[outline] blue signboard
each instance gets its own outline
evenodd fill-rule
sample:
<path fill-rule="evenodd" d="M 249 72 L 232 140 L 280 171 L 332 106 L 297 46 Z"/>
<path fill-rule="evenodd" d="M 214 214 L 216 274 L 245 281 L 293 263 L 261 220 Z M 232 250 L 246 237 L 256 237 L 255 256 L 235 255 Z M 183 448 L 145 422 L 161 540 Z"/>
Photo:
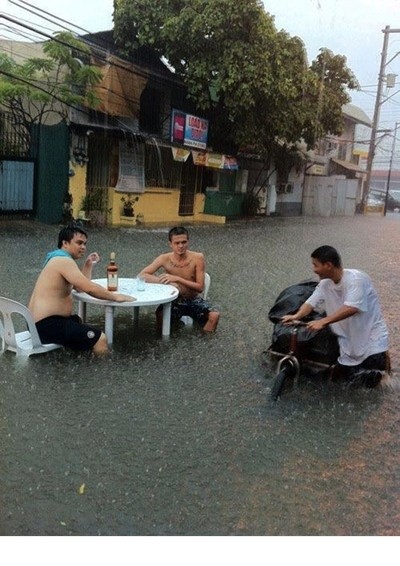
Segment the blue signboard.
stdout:
<path fill-rule="evenodd" d="M 206 149 L 207 145 L 208 129 L 208 120 L 192 115 L 181 112 L 182 111 L 173 110 L 172 114 L 171 129 L 171 141 L 177 143 L 201 149 Z"/>

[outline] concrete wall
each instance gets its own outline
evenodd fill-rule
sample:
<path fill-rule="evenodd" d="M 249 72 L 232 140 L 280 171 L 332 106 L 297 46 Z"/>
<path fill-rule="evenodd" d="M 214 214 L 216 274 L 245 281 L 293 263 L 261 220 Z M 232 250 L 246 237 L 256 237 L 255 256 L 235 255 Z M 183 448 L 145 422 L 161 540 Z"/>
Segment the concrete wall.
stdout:
<path fill-rule="evenodd" d="M 225 216 L 204 213 L 205 195 L 201 193 L 195 195 L 193 215 L 183 216 L 179 214 L 180 189 L 147 188 L 143 194 L 132 193 L 139 198 L 134 207 L 134 217 L 127 217 L 123 215 L 123 204 L 120 198 L 128 196 L 128 193 L 118 191 L 110 187 L 108 191 L 108 210 L 104 217 L 108 225 L 121 226 L 131 226 L 140 223 L 173 223 L 180 224 L 184 222 L 206 222 L 225 223 Z M 82 201 L 86 194 L 86 179 L 87 167 L 85 163 L 82 167 L 70 161 L 70 168 L 69 191 L 72 196 L 72 213 L 74 218 L 86 217 L 81 211 Z"/>
<path fill-rule="evenodd" d="M 204 214 L 205 195 L 201 193 L 195 195 L 193 215 L 179 215 L 180 189 L 148 188 L 143 194 L 137 195 L 139 199 L 135 204 L 134 217 L 127 217 L 123 215 L 121 199 L 122 196 L 127 196 L 127 193 L 122 193 L 113 189 L 109 189 L 109 200 L 111 211 L 108 220 L 109 224 L 117 226 L 130 226 L 142 223 L 148 224 L 155 223 L 178 224 L 189 222 L 206 222 L 225 223 L 225 217 L 211 214 Z"/>
<path fill-rule="evenodd" d="M 287 202 L 277 201 L 276 205 L 276 209 L 275 211 L 277 215 L 282 216 L 297 216 L 301 215 L 302 211 L 302 202 Z"/>
<path fill-rule="evenodd" d="M 81 207 L 82 201 L 86 193 L 86 175 L 87 169 L 86 165 L 82 166 L 75 164 L 70 161 L 69 167 L 70 171 L 69 187 L 69 191 L 73 198 L 72 205 L 72 214 L 74 218 L 78 218 Z"/>
<path fill-rule="evenodd" d="M 277 193 L 275 211 L 279 216 L 294 216 L 301 215 L 302 209 L 302 204 L 303 188 L 300 181 L 300 177 L 296 177 L 296 179 L 288 181 L 293 185 L 293 191 L 289 193 Z"/>

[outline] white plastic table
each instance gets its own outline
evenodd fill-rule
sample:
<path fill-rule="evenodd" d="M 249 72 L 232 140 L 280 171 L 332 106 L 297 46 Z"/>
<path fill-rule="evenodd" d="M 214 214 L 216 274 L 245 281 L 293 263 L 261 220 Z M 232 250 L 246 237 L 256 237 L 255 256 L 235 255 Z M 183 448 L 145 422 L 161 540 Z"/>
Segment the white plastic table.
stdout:
<path fill-rule="evenodd" d="M 148 283 L 145 284 L 145 290 L 141 291 L 137 290 L 137 283 L 136 279 L 128 278 L 119 278 L 118 283 L 118 293 L 129 295 L 137 299 L 132 302 L 122 302 L 109 301 L 95 298 L 84 292 L 73 291 L 73 297 L 79 301 L 78 310 L 79 315 L 84 322 L 86 318 L 86 305 L 91 304 L 102 305 L 105 309 L 105 333 L 110 346 L 113 342 L 113 334 L 114 312 L 115 308 L 134 308 L 134 319 L 138 319 L 139 307 L 157 305 L 163 305 L 162 336 L 170 336 L 171 308 L 171 304 L 178 296 L 179 292 L 177 288 L 171 285 Z M 93 279 L 94 282 L 106 288 L 107 284 L 107 278 L 101 279 Z"/>

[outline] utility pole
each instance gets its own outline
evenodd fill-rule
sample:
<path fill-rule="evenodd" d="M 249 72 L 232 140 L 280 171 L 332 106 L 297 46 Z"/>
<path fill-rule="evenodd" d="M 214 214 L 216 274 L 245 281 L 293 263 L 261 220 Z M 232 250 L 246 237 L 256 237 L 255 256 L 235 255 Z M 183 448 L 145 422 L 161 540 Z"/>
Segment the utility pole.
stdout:
<path fill-rule="evenodd" d="M 371 178 L 373 162 L 376 148 L 376 137 L 380 116 L 381 100 L 384 80 L 387 54 L 388 42 L 390 30 L 390 26 L 386 26 L 383 31 L 384 35 L 383 47 L 381 55 L 380 71 L 379 71 L 377 92 L 374 111 L 374 112 L 367 162 L 367 174 L 362 199 L 362 209 L 364 212 L 370 189 Z"/>
<path fill-rule="evenodd" d="M 384 210 L 383 215 L 386 216 L 390 186 L 392 168 L 395 150 L 396 143 L 397 129 L 399 125 L 399 122 L 396 122 L 395 125 L 393 136 L 392 148 L 390 162 L 388 175 L 387 180 L 386 192 L 385 197 Z"/>

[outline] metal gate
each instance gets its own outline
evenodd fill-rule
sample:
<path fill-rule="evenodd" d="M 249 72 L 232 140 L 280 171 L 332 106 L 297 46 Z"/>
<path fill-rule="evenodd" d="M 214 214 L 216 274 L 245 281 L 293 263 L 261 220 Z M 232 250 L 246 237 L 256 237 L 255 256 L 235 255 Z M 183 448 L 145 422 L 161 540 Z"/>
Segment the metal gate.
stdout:
<path fill-rule="evenodd" d="M 30 151 L 31 135 L 25 127 L 17 123 L 15 119 L 11 114 L 0 112 L 0 215 L 9 215 L 24 213 L 32 214 L 34 206 L 34 182 L 35 162 Z"/>
<path fill-rule="evenodd" d="M 182 216 L 189 215 L 193 215 L 194 209 L 194 205 L 195 195 L 194 190 L 187 190 L 186 186 L 181 188 L 179 203 L 179 215 Z"/>
<path fill-rule="evenodd" d="M 179 184 L 181 188 L 180 192 L 179 209 L 178 215 L 185 216 L 193 215 L 196 190 L 200 190 L 203 172 L 203 167 L 193 165 L 189 162 L 182 163 L 180 183 Z"/>
<path fill-rule="evenodd" d="M 33 212 L 34 173 L 34 161 L 0 160 L 0 212 L 8 213 L 15 212 Z"/>
<path fill-rule="evenodd" d="M 328 217 L 333 216 L 353 216 L 355 212 L 356 199 L 359 183 L 359 179 L 344 179 L 333 176 L 328 177 L 322 176 L 306 176 L 305 181 L 303 197 L 303 215 Z"/>

